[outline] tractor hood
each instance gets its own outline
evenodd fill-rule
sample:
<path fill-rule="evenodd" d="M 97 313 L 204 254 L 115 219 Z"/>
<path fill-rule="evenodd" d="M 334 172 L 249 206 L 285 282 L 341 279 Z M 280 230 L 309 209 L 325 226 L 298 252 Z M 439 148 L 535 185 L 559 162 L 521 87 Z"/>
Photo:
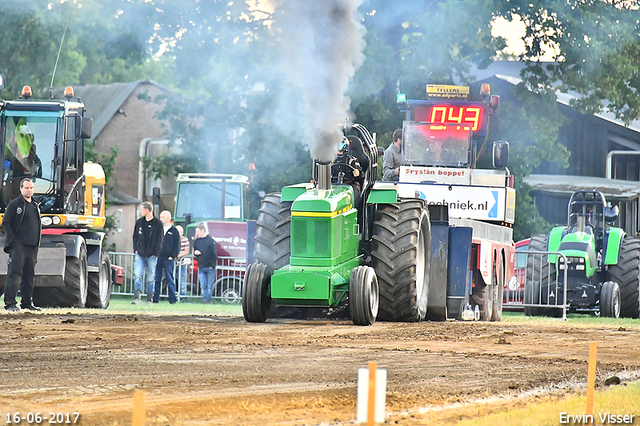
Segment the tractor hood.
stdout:
<path fill-rule="evenodd" d="M 297 215 L 293 212 L 297 212 L 320 213 L 315 215 L 311 214 L 313 216 L 331 217 L 353 208 L 353 190 L 347 186 L 335 186 L 330 190 L 312 189 L 304 193 L 297 197 L 292 205 L 292 215 Z"/>
<path fill-rule="evenodd" d="M 558 248 L 558 251 L 567 257 L 569 262 L 572 263 L 579 259 L 584 259 L 585 269 L 588 277 L 592 274 L 588 272 L 595 270 L 597 266 L 597 258 L 595 250 L 595 238 L 593 234 L 584 232 L 576 232 L 567 234 L 563 237 Z"/>

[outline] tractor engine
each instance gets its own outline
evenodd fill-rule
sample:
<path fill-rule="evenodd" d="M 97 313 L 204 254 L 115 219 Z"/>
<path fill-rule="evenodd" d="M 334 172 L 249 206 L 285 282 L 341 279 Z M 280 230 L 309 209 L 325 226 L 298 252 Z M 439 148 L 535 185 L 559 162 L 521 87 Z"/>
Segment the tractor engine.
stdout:
<path fill-rule="evenodd" d="M 278 304 L 327 307 L 332 305 L 345 295 L 351 270 L 359 263 L 358 250 L 360 241 L 357 220 L 357 211 L 354 207 L 353 189 L 348 185 L 331 186 L 331 164 L 317 163 L 318 184 L 316 188 L 301 195 L 291 205 L 291 256 L 289 266 L 275 272 L 271 280 L 271 296 Z M 344 289 L 338 288 L 341 284 L 345 285 Z"/>

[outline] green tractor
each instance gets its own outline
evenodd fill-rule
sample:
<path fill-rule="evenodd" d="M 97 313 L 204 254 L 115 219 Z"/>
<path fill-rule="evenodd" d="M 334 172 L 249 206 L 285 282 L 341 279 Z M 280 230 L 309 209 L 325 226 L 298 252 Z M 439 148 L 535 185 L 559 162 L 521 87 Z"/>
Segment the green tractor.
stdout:
<path fill-rule="evenodd" d="M 348 308 L 351 319 L 356 325 L 370 325 L 377 319 L 400 321 L 419 321 L 425 318 L 428 301 L 431 232 L 428 208 L 422 199 L 398 200 L 394 183 L 376 182 L 379 151 L 369 131 L 361 125 L 352 124 L 344 129 L 345 137 L 337 154 L 348 151 L 344 161 L 336 160 L 333 164 L 314 162 L 314 182 L 284 187 L 281 193 L 267 194 L 262 201 L 256 226 L 255 249 L 255 262 L 249 265 L 245 277 L 242 305 L 245 319 L 249 322 L 264 322 L 269 316 L 278 315 L 271 306 L 302 308 L 336 308 L 348 299 Z"/>
<path fill-rule="evenodd" d="M 562 257 L 551 254 L 540 259 L 529 255 L 526 273 L 525 304 L 564 305 L 564 289 L 566 285 L 566 302 L 568 311 L 598 314 L 603 317 L 627 317 L 638 318 L 640 311 L 640 239 L 626 234 L 622 229 L 613 226 L 618 216 L 618 208 L 609 206 L 603 194 L 595 190 L 581 190 L 573 193 L 568 203 L 568 222 L 566 227 L 554 227 L 548 235 L 536 235 L 531 238 L 529 250 L 562 253 L 566 258 L 566 266 Z M 525 314 L 533 316 L 544 315 L 556 316 L 561 313 L 561 309 L 541 307 L 525 307 Z M 566 268 L 567 283 L 563 282 Z"/>

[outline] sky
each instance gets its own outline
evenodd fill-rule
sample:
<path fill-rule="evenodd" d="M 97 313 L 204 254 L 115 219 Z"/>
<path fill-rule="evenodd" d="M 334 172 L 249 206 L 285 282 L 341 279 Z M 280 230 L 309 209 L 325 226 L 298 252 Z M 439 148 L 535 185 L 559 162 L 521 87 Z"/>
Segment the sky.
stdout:
<path fill-rule="evenodd" d="M 505 53 L 514 55 L 518 55 L 524 52 L 524 42 L 521 38 L 525 31 L 525 25 L 519 17 L 515 16 L 511 22 L 503 18 L 498 18 L 493 21 L 492 35 L 504 37 L 507 41 L 507 46 L 504 50 Z M 553 51 L 554 50 L 545 45 L 545 55 L 541 57 L 541 61 L 553 61 Z"/>

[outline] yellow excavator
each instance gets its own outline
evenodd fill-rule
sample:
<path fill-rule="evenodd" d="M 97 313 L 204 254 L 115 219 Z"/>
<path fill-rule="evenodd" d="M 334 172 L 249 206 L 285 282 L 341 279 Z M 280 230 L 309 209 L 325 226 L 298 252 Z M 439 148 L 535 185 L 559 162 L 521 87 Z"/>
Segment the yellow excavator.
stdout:
<path fill-rule="evenodd" d="M 24 86 L 21 98 L 10 101 L 0 100 L 0 141 L 3 147 L 0 161 L 3 165 L 2 182 L 0 190 L 0 221 L 9 202 L 20 194 L 20 181 L 28 176 L 34 183 L 34 199 L 39 205 L 42 218 L 42 238 L 35 270 L 34 305 L 45 307 L 78 307 L 107 308 L 110 301 L 112 278 L 111 267 L 107 251 L 103 247 L 105 233 L 98 231 L 105 226 L 105 176 L 103 168 L 98 164 L 85 161 L 85 140 L 91 137 L 92 119 L 85 116 L 85 104 L 74 96 L 73 87 L 66 86 L 63 99 L 34 100 L 30 86 Z M 4 292 L 7 270 L 7 254 L 0 250 L 0 294 Z M 5 235 L 3 231 L 0 235 L 0 247 L 4 246 Z"/>

